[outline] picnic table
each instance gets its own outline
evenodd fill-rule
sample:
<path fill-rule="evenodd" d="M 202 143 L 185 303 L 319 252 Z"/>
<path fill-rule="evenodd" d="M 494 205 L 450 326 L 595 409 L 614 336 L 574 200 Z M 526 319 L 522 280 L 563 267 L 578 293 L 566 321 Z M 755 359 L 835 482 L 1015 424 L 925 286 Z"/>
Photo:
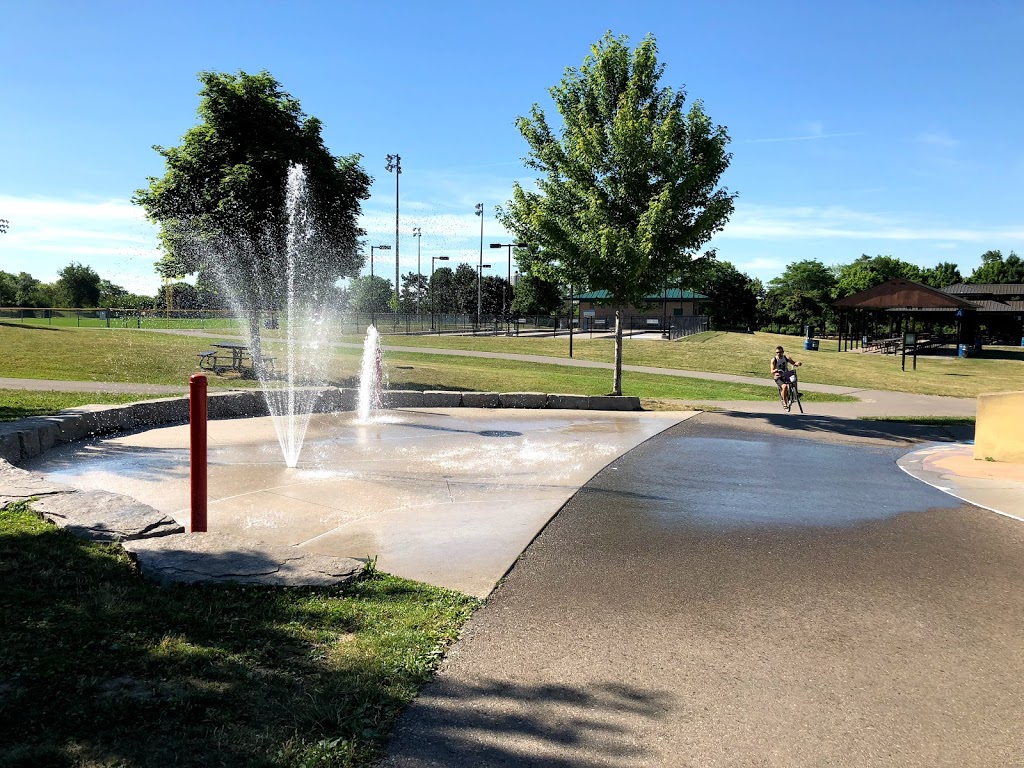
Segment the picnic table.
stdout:
<path fill-rule="evenodd" d="M 239 342 L 221 342 L 211 344 L 215 349 L 198 354 L 200 369 L 209 370 L 219 375 L 229 371 L 234 371 L 244 376 L 251 376 L 255 375 L 251 350 L 247 344 Z M 267 356 L 260 356 L 260 361 L 265 369 L 273 371 L 275 359 Z M 217 350 L 224 350 L 223 354 Z"/>

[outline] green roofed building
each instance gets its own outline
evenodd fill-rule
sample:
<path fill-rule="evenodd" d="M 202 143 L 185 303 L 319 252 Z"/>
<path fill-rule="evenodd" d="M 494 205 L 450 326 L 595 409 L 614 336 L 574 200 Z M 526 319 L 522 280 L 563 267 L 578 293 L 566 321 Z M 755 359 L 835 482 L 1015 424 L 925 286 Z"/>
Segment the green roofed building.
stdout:
<path fill-rule="evenodd" d="M 700 305 L 708 301 L 708 296 L 693 291 L 673 288 L 658 294 L 646 296 L 645 306 L 620 305 L 625 330 L 655 330 L 666 331 L 673 325 L 700 325 L 702 320 L 706 329 L 706 318 L 700 315 Z M 610 330 L 614 328 L 616 306 L 610 302 L 608 291 L 600 290 L 574 295 L 573 299 L 579 309 L 579 327 L 583 330 Z"/>

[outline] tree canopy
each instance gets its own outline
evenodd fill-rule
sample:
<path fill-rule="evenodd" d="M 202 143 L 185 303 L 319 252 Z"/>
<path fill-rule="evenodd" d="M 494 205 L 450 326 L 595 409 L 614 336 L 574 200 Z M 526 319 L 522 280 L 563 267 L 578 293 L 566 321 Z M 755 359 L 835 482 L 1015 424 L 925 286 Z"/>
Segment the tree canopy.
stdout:
<path fill-rule="evenodd" d="M 358 242 L 363 233 L 357 224 L 362 201 L 368 197 L 371 180 L 360 165 L 361 155 L 333 156 L 322 142 L 320 120 L 304 114 L 299 104 L 266 70 L 256 74 L 200 72 L 200 123 L 187 131 L 178 147 L 154 147 L 165 160 L 166 172 L 161 178 L 150 177 L 148 188 L 137 190 L 134 200 L 160 228 L 161 239 L 168 256 L 157 266 L 162 275 L 173 277 L 211 270 L 211 257 L 232 262 L 230 274 L 222 276 L 250 310 L 279 306 L 287 256 L 286 186 L 291 164 L 304 166 L 314 218 L 317 271 L 307 270 L 299 276 L 310 288 L 331 287 L 337 278 L 356 275 L 363 262 Z"/>
<path fill-rule="evenodd" d="M 694 253 L 723 228 L 733 210 L 734 195 L 717 185 L 732 156 L 725 150 L 729 140 L 725 127 L 714 125 L 697 100 L 686 110 L 686 90 L 659 86 L 665 67 L 658 62 L 656 40 L 650 35 L 631 51 L 627 38 L 607 33 L 592 49 L 579 69 L 567 68 L 560 83 L 549 90 L 563 125 L 558 135 L 550 126 L 543 110 L 534 103 L 529 116 L 519 116 L 516 124 L 530 148 L 525 164 L 539 174 L 535 191 L 514 184 L 511 201 L 497 212 L 500 220 L 520 241 L 530 243 L 548 262 L 559 265 L 560 281 L 608 292 L 613 302 L 643 305 L 645 297 L 662 289 L 667 279 L 688 270 Z M 616 367 L 613 391 L 621 393 L 621 331 L 616 333 Z"/>

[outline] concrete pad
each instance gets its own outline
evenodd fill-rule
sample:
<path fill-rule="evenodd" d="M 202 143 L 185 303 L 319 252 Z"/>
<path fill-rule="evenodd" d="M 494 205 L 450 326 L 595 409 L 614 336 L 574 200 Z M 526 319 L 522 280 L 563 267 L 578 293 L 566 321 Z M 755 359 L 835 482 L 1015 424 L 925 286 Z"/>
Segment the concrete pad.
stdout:
<path fill-rule="evenodd" d="M 313 415 L 297 468 L 285 468 L 270 417 L 209 422 L 209 532 L 274 546 L 297 546 L 308 554 L 361 558 L 376 556 L 380 570 L 485 597 L 528 544 L 561 506 L 599 470 L 643 441 L 694 414 L 690 412 L 628 412 L 462 409 L 437 411 L 423 408 L 383 412 L 365 425 L 352 413 Z M 83 489 L 99 489 L 126 494 L 188 524 L 188 425 L 180 425 L 57 447 L 30 463 L 33 470 L 46 472 L 49 479 Z"/>
<path fill-rule="evenodd" d="M 922 481 L 953 496 L 994 512 L 1019 520 L 1024 521 L 1024 464 L 1003 462 L 988 462 L 974 459 L 974 448 L 969 444 L 962 443 L 950 444 L 930 445 L 902 456 L 897 463 L 902 470 Z"/>

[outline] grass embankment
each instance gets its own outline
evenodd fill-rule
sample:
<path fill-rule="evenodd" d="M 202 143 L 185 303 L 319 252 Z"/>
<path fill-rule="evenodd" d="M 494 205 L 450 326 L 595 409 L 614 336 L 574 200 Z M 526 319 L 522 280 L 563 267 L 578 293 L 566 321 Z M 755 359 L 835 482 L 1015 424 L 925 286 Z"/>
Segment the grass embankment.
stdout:
<path fill-rule="evenodd" d="M 160 588 L 141 579 L 119 547 L 90 544 L 39 520 L 21 504 L 0 513 L 0 568 L 4 583 L 0 598 L 0 766 L 370 766 L 379 758 L 396 716 L 431 675 L 446 647 L 453 641 L 478 602 L 460 594 L 376 573 L 341 590 L 251 588 L 206 585 Z"/>
<path fill-rule="evenodd" d="M 46 392 L 6 389 L 0 389 L 0 422 L 12 421 L 33 416 L 50 415 L 64 409 L 91 404 L 116 404 L 130 402 L 135 402 L 160 395 L 151 396 L 132 394 L 86 393 L 78 392 Z"/>
<path fill-rule="evenodd" d="M 7 353 L 6 376 L 27 378 L 177 384 L 184 384 L 195 369 L 198 353 L 209 348 L 211 339 L 127 330 L 89 329 L 41 329 L 0 325 L 0 345 Z M 404 352 L 387 354 L 386 363 L 392 388 L 469 390 L 474 391 L 539 391 L 584 394 L 607 394 L 611 384 L 611 371 L 493 359 L 461 357 Z M 624 394 L 677 401 L 774 399 L 776 390 L 764 376 L 765 386 L 720 382 L 691 378 L 628 373 L 624 378 Z M 329 370 L 332 381 L 342 387 L 355 385 L 361 351 L 357 349 L 336 349 Z M 211 386 L 252 386 L 252 382 L 209 376 Z M 840 396 L 807 393 L 808 402 L 848 400 Z M 264 345 L 268 354 L 280 354 L 269 338 Z"/>
<path fill-rule="evenodd" d="M 769 361 L 777 345 L 784 346 L 790 356 L 805 363 L 800 372 L 801 381 L 863 388 L 971 398 L 983 393 L 1020 389 L 1024 380 L 1024 348 L 1010 347 L 988 348 L 975 357 L 960 359 L 950 353 L 919 355 L 915 372 L 907 359 L 907 371 L 902 371 L 899 356 L 838 352 L 836 341 L 821 340 L 818 352 L 804 352 L 802 338 L 764 333 L 737 333 L 709 332 L 666 343 L 659 340 L 625 339 L 623 352 L 625 364 L 741 375 L 764 379 L 768 377 Z M 568 357 L 567 337 L 403 336 L 387 336 L 383 344 L 397 346 L 413 346 Z M 613 342 L 609 339 L 590 339 L 586 333 L 574 338 L 574 358 L 608 363 L 613 360 Z M 623 377 L 626 384 L 633 375 L 628 373 Z"/>

